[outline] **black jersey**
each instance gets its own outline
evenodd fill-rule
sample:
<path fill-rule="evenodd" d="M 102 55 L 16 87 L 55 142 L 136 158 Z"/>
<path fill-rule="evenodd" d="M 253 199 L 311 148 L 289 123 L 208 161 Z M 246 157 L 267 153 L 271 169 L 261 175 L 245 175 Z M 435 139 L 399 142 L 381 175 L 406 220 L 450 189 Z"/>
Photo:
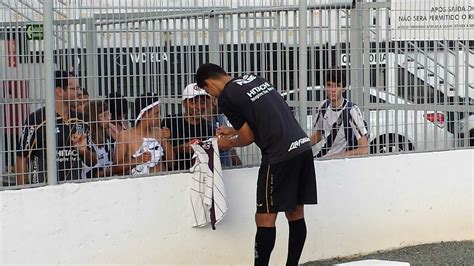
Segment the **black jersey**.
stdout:
<path fill-rule="evenodd" d="M 306 134 L 301 128 L 287 104 L 271 83 L 255 75 L 247 75 L 233 79 L 227 83 L 218 100 L 219 106 L 236 130 L 240 129 L 246 121 L 254 133 L 256 143 L 262 151 L 262 164 L 275 163 L 289 159 L 305 151 L 311 149 L 310 140 Z"/>
<path fill-rule="evenodd" d="M 24 128 L 17 149 L 17 155 L 28 159 L 28 171 L 30 174 L 32 183 L 40 183 L 46 181 L 46 109 L 42 108 L 29 115 L 25 122 Z M 71 113 L 68 120 L 64 120 L 60 115 L 56 114 L 56 139 L 57 143 L 56 158 L 58 173 L 58 181 L 71 180 L 75 180 L 81 178 L 82 163 L 77 149 L 72 146 L 71 139 L 73 133 L 87 133 L 86 125 L 83 123 L 81 115 L 76 113 Z"/>
<path fill-rule="evenodd" d="M 166 117 L 161 123 L 161 127 L 166 127 L 170 129 L 171 133 L 171 142 L 173 147 L 179 146 L 194 139 L 197 139 L 203 141 L 214 136 L 214 133 L 211 126 L 207 122 L 206 120 L 201 119 L 198 124 L 189 124 L 182 114 L 178 114 L 180 115 L 175 115 Z M 191 160 L 193 153 L 185 153 L 179 150 L 176 154 L 178 161 L 178 170 L 186 170 L 188 169 L 193 165 Z"/>

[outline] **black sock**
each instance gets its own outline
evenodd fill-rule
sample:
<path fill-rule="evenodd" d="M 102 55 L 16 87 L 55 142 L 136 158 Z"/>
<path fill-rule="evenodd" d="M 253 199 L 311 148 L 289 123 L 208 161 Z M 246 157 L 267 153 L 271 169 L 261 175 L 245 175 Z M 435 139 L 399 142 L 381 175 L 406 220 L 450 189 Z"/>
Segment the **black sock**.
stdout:
<path fill-rule="evenodd" d="M 299 260 L 302 252 L 306 237 L 307 232 L 304 218 L 297 220 L 289 222 L 289 233 L 288 254 L 287 261 L 286 265 L 289 266 L 298 265 Z"/>
<path fill-rule="evenodd" d="M 276 236 L 276 227 L 257 227 L 257 231 L 255 239 L 255 254 L 254 265 L 264 265 L 264 266 L 268 265 L 271 253 L 274 247 Z"/>

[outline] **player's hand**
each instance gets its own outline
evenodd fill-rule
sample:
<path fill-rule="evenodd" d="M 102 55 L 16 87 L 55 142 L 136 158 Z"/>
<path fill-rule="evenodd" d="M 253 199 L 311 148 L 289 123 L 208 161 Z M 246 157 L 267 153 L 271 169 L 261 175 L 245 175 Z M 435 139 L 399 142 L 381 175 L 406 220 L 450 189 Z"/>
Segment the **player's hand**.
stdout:
<path fill-rule="evenodd" d="M 237 134 L 237 132 L 233 127 L 223 126 L 222 126 L 217 129 L 217 133 L 216 131 L 218 137 L 227 137 L 225 138 L 231 137 Z"/>
<path fill-rule="evenodd" d="M 170 139 L 171 135 L 171 132 L 169 128 L 164 127 L 163 129 L 162 127 L 162 138 L 167 140 Z"/>
<path fill-rule="evenodd" d="M 233 145 L 230 138 L 225 137 L 221 137 L 217 139 L 218 146 L 220 150 L 225 151 L 229 150 L 235 147 Z"/>

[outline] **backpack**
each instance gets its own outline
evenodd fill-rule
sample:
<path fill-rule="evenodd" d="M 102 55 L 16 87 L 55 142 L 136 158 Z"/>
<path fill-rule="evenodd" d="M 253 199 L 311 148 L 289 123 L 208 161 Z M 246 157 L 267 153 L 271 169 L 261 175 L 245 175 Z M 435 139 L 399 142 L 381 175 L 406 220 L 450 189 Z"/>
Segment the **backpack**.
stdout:
<path fill-rule="evenodd" d="M 352 121 L 353 119 L 350 111 L 354 105 L 351 101 L 345 100 L 347 103 L 343 109 L 342 112 L 342 121 L 344 129 L 345 136 L 348 143 L 348 145 L 346 148 L 347 152 L 348 151 L 355 149 L 358 145 L 358 141 L 348 121 Z M 324 118 L 326 111 L 330 104 L 330 100 L 325 100 L 320 110 L 322 117 Z M 365 135 L 369 136 L 369 130 L 367 122 L 363 119 L 367 134 Z"/>

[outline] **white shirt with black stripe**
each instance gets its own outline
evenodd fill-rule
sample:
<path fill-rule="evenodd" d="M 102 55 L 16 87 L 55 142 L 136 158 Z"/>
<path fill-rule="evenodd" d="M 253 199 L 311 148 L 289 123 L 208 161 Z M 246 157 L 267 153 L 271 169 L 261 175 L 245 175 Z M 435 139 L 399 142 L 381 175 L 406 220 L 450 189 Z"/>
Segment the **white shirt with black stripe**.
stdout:
<path fill-rule="evenodd" d="M 223 219 L 227 211 L 226 194 L 218 147 L 216 138 L 190 145 L 194 151 L 195 164 L 189 170 L 193 174 L 190 186 L 190 200 L 193 214 L 192 227 L 203 227 L 209 224 L 215 229 L 215 225 Z"/>
<path fill-rule="evenodd" d="M 344 128 L 343 117 L 343 111 L 346 107 L 349 101 L 345 99 L 344 100 L 340 107 L 336 108 L 332 107 L 328 100 L 323 101 L 313 115 L 313 127 L 315 131 L 321 131 L 321 142 L 322 148 L 315 151 L 315 157 L 323 157 L 328 156 L 346 151 L 349 147 Z M 358 140 L 368 134 L 364 121 L 362 113 L 357 105 L 353 104 L 352 108 L 349 110 L 352 117 L 348 123 L 354 135 Z M 324 106 L 328 106 L 324 113 L 323 110 Z"/>

